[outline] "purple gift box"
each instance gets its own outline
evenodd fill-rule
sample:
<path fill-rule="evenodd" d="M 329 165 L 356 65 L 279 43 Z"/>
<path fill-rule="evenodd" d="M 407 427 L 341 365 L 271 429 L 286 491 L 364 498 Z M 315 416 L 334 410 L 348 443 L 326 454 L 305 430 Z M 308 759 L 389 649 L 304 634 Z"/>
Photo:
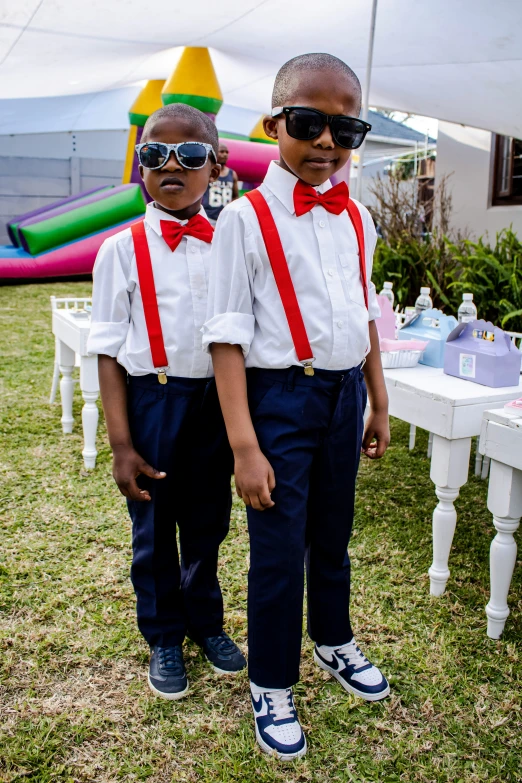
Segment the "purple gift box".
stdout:
<path fill-rule="evenodd" d="M 447 339 L 444 363 L 444 373 L 494 388 L 519 385 L 522 355 L 503 330 L 484 320 L 478 320 L 468 323 L 460 323 L 450 334 Z"/>

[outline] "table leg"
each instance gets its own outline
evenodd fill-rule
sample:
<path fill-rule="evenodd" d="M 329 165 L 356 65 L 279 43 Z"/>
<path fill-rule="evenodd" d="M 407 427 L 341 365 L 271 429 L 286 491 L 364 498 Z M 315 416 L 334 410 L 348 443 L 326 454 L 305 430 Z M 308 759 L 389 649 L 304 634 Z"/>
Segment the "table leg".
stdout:
<path fill-rule="evenodd" d="M 72 416 L 74 382 L 72 378 L 75 360 L 75 353 L 71 348 L 61 341 L 58 341 L 59 367 L 61 375 L 60 386 L 60 392 L 62 407 L 62 416 L 61 421 L 63 433 L 72 433 L 73 423 L 73 414 Z"/>
<path fill-rule="evenodd" d="M 477 438 L 476 446 L 475 467 L 475 476 L 481 476 L 482 468 L 482 456 L 479 450 L 479 438 Z"/>
<path fill-rule="evenodd" d="M 409 440 L 409 450 L 413 450 L 415 446 L 416 438 L 416 426 L 412 424 L 410 425 Z"/>
<path fill-rule="evenodd" d="M 471 444 L 471 438 L 450 440 L 434 434 L 430 476 L 435 485 L 435 491 L 439 501 L 433 513 L 433 562 L 429 570 L 430 582 L 430 594 L 437 596 L 443 595 L 450 573 L 448 567 L 449 555 L 456 526 L 457 516 L 454 503 L 459 494 L 460 487 L 466 483 L 468 475 Z"/>
<path fill-rule="evenodd" d="M 82 418 L 84 441 L 84 447 L 82 454 L 86 468 L 91 469 L 95 467 L 97 454 L 96 445 L 96 437 L 99 414 L 96 402 L 99 394 L 98 367 L 97 355 L 92 356 L 82 356 L 80 368 L 80 385 L 84 401 L 84 405 L 82 411 Z"/>
<path fill-rule="evenodd" d="M 429 432 L 428 441 L 427 454 L 427 458 L 431 460 L 433 448 L 433 433 Z"/>
<path fill-rule="evenodd" d="M 504 464 L 491 460 L 490 467 L 491 471 L 488 490 L 488 507 L 493 515 L 493 521 L 497 533 L 491 544 L 490 553 L 490 599 L 485 611 L 488 619 L 487 628 L 487 636 L 497 640 L 502 634 L 509 611 L 507 600 L 510 585 L 517 557 L 517 546 L 513 535 L 519 526 L 522 509 L 522 472 Z"/>

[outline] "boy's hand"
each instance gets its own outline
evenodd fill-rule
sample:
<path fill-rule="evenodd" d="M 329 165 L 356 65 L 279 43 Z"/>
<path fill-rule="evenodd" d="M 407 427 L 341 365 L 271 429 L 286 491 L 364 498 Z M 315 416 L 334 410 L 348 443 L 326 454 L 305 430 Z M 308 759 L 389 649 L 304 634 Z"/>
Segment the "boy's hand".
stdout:
<path fill-rule="evenodd" d="M 250 506 L 254 509 L 262 511 L 275 505 L 271 498 L 271 493 L 276 485 L 274 471 L 260 449 L 256 446 L 235 453 L 235 476 L 236 490 L 239 497 L 243 499 L 246 506 Z"/>
<path fill-rule="evenodd" d="M 378 459 L 383 456 L 390 442 L 390 434 L 388 410 L 382 411 L 371 411 L 366 423 L 361 452 L 371 459 Z"/>
<path fill-rule="evenodd" d="M 113 476 L 121 493 L 130 500 L 135 501 L 150 501 L 151 497 L 149 491 L 140 489 L 136 481 L 137 477 L 142 474 L 154 479 L 161 479 L 166 476 L 166 472 L 161 472 L 152 467 L 130 446 L 113 448 Z"/>

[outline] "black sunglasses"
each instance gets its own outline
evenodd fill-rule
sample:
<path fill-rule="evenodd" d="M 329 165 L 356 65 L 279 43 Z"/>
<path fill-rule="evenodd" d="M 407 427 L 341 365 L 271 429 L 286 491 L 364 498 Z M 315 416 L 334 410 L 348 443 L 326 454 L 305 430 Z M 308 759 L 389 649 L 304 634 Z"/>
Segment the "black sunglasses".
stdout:
<path fill-rule="evenodd" d="M 271 116 L 275 118 L 283 114 L 286 121 L 286 128 L 288 135 L 297 140 L 310 140 L 319 136 L 327 125 L 329 126 L 335 143 L 346 149 L 356 149 L 360 147 L 372 126 L 364 121 L 353 117 L 342 115 L 328 115 L 316 109 L 296 106 L 276 107 L 272 109 Z"/>
<path fill-rule="evenodd" d="M 135 147 L 139 162 L 145 168 L 154 170 L 162 168 L 167 162 L 173 151 L 179 164 L 185 168 L 194 170 L 204 168 L 210 154 L 216 161 L 216 156 L 211 144 L 200 142 L 194 142 L 187 142 L 172 144 L 152 142 L 147 142 L 139 144 Z"/>

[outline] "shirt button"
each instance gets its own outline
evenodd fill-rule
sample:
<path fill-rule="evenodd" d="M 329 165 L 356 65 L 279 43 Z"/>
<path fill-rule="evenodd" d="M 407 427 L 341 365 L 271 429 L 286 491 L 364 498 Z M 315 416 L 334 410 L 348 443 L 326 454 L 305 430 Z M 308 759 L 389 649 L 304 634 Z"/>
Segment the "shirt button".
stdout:
<path fill-rule="evenodd" d="M 199 291 L 196 292 L 196 297 L 198 298 L 202 298 L 203 294 Z"/>
<path fill-rule="evenodd" d="M 333 268 L 329 268 L 328 271 L 328 275 L 332 277 L 334 275 L 334 271 Z"/>
<path fill-rule="evenodd" d="M 324 220 L 320 220 L 319 222 L 319 226 L 322 228 L 324 228 L 326 224 Z"/>
<path fill-rule="evenodd" d="M 342 320 L 338 320 L 337 322 L 337 326 L 340 328 L 342 328 L 343 325 L 343 321 Z"/>
<path fill-rule="evenodd" d="M 196 253 L 196 247 L 191 247 L 191 251 L 192 253 Z"/>

